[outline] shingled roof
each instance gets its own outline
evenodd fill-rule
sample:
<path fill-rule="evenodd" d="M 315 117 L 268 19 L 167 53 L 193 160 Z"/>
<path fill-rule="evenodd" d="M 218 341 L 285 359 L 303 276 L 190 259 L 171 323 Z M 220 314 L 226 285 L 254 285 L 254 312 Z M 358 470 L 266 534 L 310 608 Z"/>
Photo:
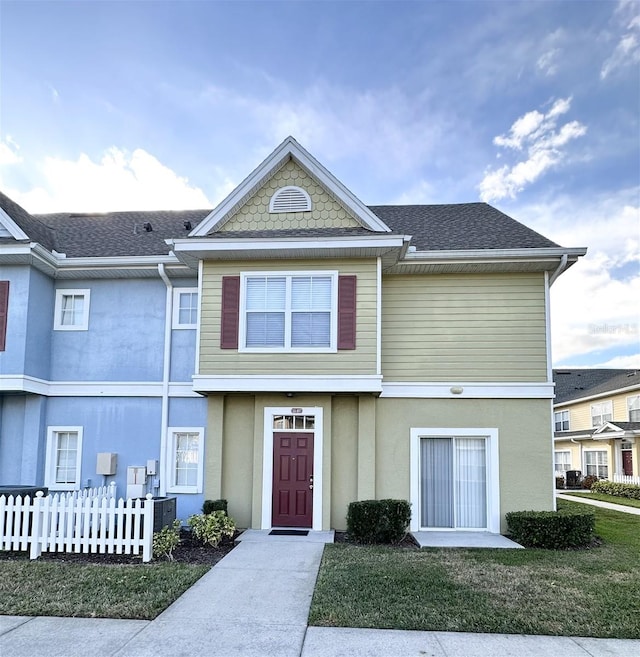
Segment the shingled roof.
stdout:
<path fill-rule="evenodd" d="M 0 194 L 0 206 L 30 238 L 50 250 L 55 250 L 70 257 L 148 256 L 168 254 L 170 250 L 164 240 L 187 237 L 188 233 L 210 214 L 210 210 L 109 212 L 105 213 L 64 213 L 31 215 L 3 194 Z M 484 202 L 441 205 L 372 206 L 368 208 L 392 229 L 392 234 L 412 236 L 411 245 L 420 251 L 492 249 L 519 249 L 557 247 L 555 243 Z M 321 228 L 278 231 L 221 232 L 210 234 L 210 238 L 260 238 L 369 236 L 372 232 L 364 228 L 342 229 Z M 150 232 L 144 228 L 145 224 L 152 226 Z"/>
<path fill-rule="evenodd" d="M 555 404 L 562 403 L 596 395 L 611 392 L 636 385 L 640 385 L 640 371 L 632 369 L 607 369 L 603 368 L 585 369 L 569 369 L 561 368 L 554 370 L 553 375 L 555 386 Z"/>
<path fill-rule="evenodd" d="M 27 234 L 31 241 L 37 242 L 49 250 L 56 249 L 55 232 L 47 224 L 30 214 L 6 195 L 0 192 L 0 208 Z M 7 238 L 2 238 L 6 241 Z"/>
<path fill-rule="evenodd" d="M 500 249 L 558 247 L 555 243 L 484 202 L 455 204 L 435 205 L 368 206 L 373 212 L 397 233 L 413 235 L 412 244 L 418 251 L 443 250 Z"/>
<path fill-rule="evenodd" d="M 58 251 L 69 257 L 149 256 L 169 254 L 170 249 L 164 240 L 172 238 L 185 238 L 190 229 L 185 228 L 185 222 L 190 222 L 193 228 L 211 211 L 205 210 L 169 211 L 150 211 L 114 212 L 98 214 L 77 214 L 63 213 L 35 216 L 55 229 Z M 149 225 L 152 230 L 146 230 L 145 224 Z"/>

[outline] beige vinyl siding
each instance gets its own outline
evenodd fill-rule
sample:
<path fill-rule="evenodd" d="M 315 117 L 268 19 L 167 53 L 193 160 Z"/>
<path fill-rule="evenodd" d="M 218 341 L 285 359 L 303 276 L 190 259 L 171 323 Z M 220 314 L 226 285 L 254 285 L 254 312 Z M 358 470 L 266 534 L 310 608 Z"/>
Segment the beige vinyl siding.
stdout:
<path fill-rule="evenodd" d="M 200 375 L 244 375 L 248 374 L 271 375 L 285 374 L 290 375 L 327 375 L 376 374 L 376 261 L 372 259 L 352 260 L 291 261 L 229 262 L 204 262 L 201 318 Z M 336 270 L 341 275 L 357 275 L 357 330 L 355 350 L 341 350 L 335 353 L 243 353 L 236 350 L 220 348 L 221 296 L 222 276 L 238 275 L 242 272 L 259 271 L 322 271 Z"/>
<path fill-rule="evenodd" d="M 221 228 L 221 232 L 234 231 L 320 228 L 356 228 L 361 226 L 346 209 L 298 165 L 290 160 L 252 196 L 240 208 Z M 296 186 L 302 188 L 309 194 L 312 202 L 312 210 L 307 212 L 269 213 L 269 202 L 276 190 L 285 186 Z"/>
<path fill-rule="evenodd" d="M 571 470 L 582 470 L 581 455 L 581 444 L 584 445 L 586 441 L 580 441 L 580 443 L 573 443 L 569 440 L 556 440 L 554 443 L 554 452 L 561 451 L 570 452 L 571 466 Z"/>
<path fill-rule="evenodd" d="M 466 275 L 416 276 L 393 275 L 382 278 L 382 370 L 385 381 L 547 381 L 546 331 L 544 279 L 542 274 L 472 274 Z"/>
<path fill-rule="evenodd" d="M 628 422 L 628 410 L 627 399 L 635 395 L 640 394 L 640 391 L 622 393 L 613 394 L 603 397 L 558 407 L 554 410 L 558 411 L 565 410 L 570 410 L 570 431 L 577 431 L 592 428 L 591 415 L 591 406 L 603 402 L 612 401 L 613 422 Z"/>

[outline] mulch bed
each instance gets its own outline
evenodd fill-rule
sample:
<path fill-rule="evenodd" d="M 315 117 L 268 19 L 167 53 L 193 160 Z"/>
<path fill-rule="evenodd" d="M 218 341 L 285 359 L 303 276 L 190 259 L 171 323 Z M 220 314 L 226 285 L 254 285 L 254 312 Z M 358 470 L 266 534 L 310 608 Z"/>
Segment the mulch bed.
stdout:
<path fill-rule="evenodd" d="M 212 565 L 219 561 L 235 547 L 234 540 L 240 533 L 238 531 L 233 538 L 224 538 L 217 547 L 205 545 L 193 538 L 189 530 L 181 529 L 181 543 L 173 550 L 173 561 L 178 563 Z M 43 552 L 38 560 L 76 563 L 83 564 L 100 564 L 104 565 L 115 564 L 142 564 L 142 552 L 138 555 L 119 554 Z M 4 551 L 0 550 L 0 560 L 22 560 L 29 559 L 29 552 L 22 552 Z M 159 562 L 166 561 L 165 556 L 153 560 Z"/>

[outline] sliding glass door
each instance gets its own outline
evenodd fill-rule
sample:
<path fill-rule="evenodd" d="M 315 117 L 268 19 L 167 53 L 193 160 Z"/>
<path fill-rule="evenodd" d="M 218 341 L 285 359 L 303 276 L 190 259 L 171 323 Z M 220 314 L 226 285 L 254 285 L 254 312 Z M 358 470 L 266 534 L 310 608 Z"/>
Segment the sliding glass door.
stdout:
<path fill-rule="evenodd" d="M 427 528 L 487 529 L 487 481 L 486 438 L 444 437 L 423 437 L 420 441 L 420 478 L 421 526 Z"/>

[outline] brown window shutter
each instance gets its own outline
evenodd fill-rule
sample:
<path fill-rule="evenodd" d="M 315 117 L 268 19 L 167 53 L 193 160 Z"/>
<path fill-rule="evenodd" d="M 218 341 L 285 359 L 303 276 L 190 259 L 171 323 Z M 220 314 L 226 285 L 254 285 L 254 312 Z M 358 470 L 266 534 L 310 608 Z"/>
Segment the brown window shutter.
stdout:
<path fill-rule="evenodd" d="M 9 285 L 9 281 L 0 281 L 0 351 L 5 351 L 7 325 L 8 307 Z"/>
<path fill-rule="evenodd" d="M 339 276 L 338 283 L 338 349 L 348 350 L 352 350 L 356 348 L 356 285 L 357 277 L 354 275 L 347 275 L 343 276 Z"/>
<path fill-rule="evenodd" d="M 240 276 L 222 276 L 221 333 L 220 347 L 223 349 L 238 349 L 239 314 L 240 288 Z"/>

